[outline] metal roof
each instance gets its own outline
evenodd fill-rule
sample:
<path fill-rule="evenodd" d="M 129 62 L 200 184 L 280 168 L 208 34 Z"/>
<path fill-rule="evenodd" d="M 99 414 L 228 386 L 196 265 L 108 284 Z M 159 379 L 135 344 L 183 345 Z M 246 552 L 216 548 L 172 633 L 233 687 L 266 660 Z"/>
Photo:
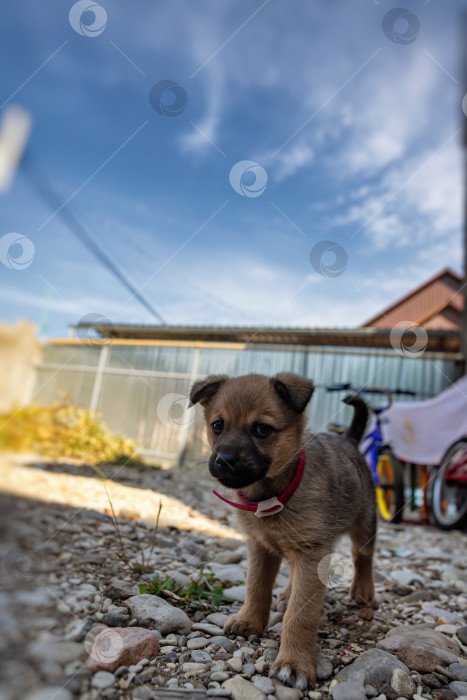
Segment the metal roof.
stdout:
<path fill-rule="evenodd" d="M 462 289 L 463 279 L 450 269 L 446 268 L 396 301 L 374 316 L 364 324 L 364 327 L 371 326 L 391 329 L 396 323 L 406 319 L 411 319 L 418 324 L 423 324 L 436 315 L 442 312 L 447 306 L 451 306 L 458 314 L 459 323 L 454 328 L 459 327 L 461 322 L 461 315 L 463 306 Z M 437 327 L 432 323 L 432 327 L 440 329 L 448 329 L 453 326 L 446 326 L 441 323 Z"/>
<path fill-rule="evenodd" d="M 96 323 L 80 323 L 72 327 L 77 337 L 82 337 L 91 329 L 103 338 L 146 340 L 224 342 L 232 342 L 252 344 L 283 344 L 309 346 L 331 346 L 377 348 L 391 348 L 390 336 L 391 330 L 371 327 L 348 329 L 309 328 L 301 327 L 259 327 L 177 326 L 169 326 Z M 460 331 L 444 330 L 427 330 L 428 344 L 426 350 L 434 352 L 460 352 Z"/>

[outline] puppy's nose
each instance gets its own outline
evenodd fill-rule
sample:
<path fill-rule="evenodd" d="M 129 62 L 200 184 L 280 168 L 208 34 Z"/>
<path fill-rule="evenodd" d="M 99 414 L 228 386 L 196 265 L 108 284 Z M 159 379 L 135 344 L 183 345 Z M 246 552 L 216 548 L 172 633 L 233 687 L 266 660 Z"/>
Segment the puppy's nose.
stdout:
<path fill-rule="evenodd" d="M 230 469 L 234 469 L 236 463 L 236 459 L 234 453 L 223 452 L 218 453 L 216 458 L 216 462 L 218 466 Z"/>

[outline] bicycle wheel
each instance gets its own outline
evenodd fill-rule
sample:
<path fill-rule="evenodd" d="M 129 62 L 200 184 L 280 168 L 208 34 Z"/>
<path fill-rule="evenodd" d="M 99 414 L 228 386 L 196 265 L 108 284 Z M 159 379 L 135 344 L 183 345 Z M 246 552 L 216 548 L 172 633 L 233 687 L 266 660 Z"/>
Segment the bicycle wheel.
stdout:
<path fill-rule="evenodd" d="M 376 494 L 378 509 L 381 517 L 385 522 L 399 523 L 402 519 L 404 503 L 404 493 L 402 465 L 392 452 L 389 447 L 384 447 L 379 454 L 376 468 L 378 477 L 378 482 L 376 485 Z"/>
<path fill-rule="evenodd" d="M 433 481 L 432 494 L 432 508 L 433 516 L 437 526 L 442 529 L 447 530 L 464 527 L 467 523 L 467 438 L 463 438 L 452 445 L 447 451 L 441 462 Z"/>

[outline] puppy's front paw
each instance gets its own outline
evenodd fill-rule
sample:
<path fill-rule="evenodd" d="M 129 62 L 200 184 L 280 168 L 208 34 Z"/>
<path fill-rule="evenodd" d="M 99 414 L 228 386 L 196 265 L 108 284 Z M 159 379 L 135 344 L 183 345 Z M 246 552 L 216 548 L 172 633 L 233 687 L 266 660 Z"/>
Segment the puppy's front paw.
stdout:
<path fill-rule="evenodd" d="M 359 603 L 364 603 L 368 605 L 374 598 L 374 585 L 371 577 L 356 577 L 352 583 L 349 592 L 350 597 Z"/>
<path fill-rule="evenodd" d="M 309 687 L 314 688 L 316 680 L 315 662 L 311 659 L 307 662 L 299 659 L 292 660 L 280 655 L 279 654 L 268 675 L 271 677 L 275 677 L 284 684 L 298 689 L 304 691 Z"/>
<path fill-rule="evenodd" d="M 261 636 L 265 627 L 260 621 L 256 621 L 252 618 L 242 616 L 244 615 L 237 614 L 229 618 L 224 625 L 224 631 L 226 634 L 239 635 L 246 637 L 253 635 Z"/>

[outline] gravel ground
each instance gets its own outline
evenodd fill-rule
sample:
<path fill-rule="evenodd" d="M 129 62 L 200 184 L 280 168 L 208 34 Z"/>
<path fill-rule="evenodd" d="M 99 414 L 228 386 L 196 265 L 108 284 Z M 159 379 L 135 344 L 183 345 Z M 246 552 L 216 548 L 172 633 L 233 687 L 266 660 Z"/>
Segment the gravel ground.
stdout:
<path fill-rule="evenodd" d="M 240 605 L 245 593 L 246 549 L 243 537 L 236 529 L 234 512 L 211 495 L 212 483 L 202 471 L 105 468 L 107 481 L 99 480 L 90 468 L 4 460 L 0 464 L 1 566 L 0 615 L 2 670 L 0 700 L 93 700 L 99 698 L 180 698 L 229 697 L 240 700 L 298 700 L 303 694 L 268 678 L 269 667 L 277 654 L 283 611 L 275 598 L 287 581 L 287 570 L 284 564 L 278 576 L 268 629 L 262 638 L 225 637 L 222 624 Z M 316 689 L 305 694 L 312 699 L 348 700 L 414 698 L 452 699 L 467 696 L 467 571 L 466 536 L 458 532 L 446 533 L 430 528 L 401 525 L 380 527 L 376 559 L 376 608 L 357 607 L 346 594 L 352 574 L 347 540 L 342 541 L 326 581 L 328 586 L 318 640 L 318 680 Z M 174 578 L 181 587 L 197 577 L 200 565 L 223 581 L 224 595 L 230 599 L 211 609 L 195 609 L 176 599 L 174 591 L 155 597 L 140 594 L 140 586 L 157 576 Z M 154 538 L 158 503 L 162 503 L 160 526 Z M 117 517 L 118 527 L 113 523 L 107 492 Z"/>

